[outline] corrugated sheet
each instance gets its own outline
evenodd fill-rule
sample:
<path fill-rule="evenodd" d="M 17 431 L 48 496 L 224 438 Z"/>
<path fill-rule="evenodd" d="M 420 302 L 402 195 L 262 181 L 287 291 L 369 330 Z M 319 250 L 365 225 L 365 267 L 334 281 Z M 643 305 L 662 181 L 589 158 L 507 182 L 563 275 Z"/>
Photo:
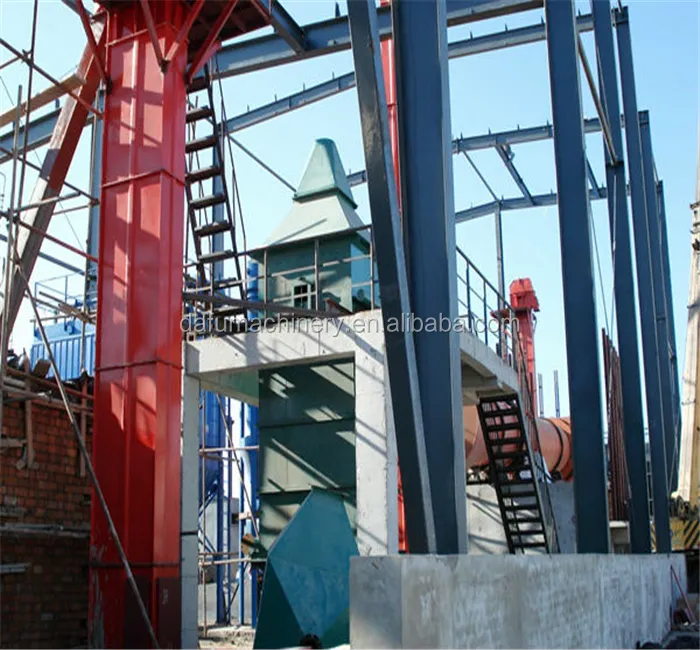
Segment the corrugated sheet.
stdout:
<path fill-rule="evenodd" d="M 50 345 L 56 361 L 62 379 L 67 380 L 78 378 L 84 368 L 90 375 L 94 374 L 95 332 L 85 332 L 85 363 L 81 364 L 82 334 L 51 339 Z M 40 342 L 32 345 L 30 356 L 32 368 L 39 359 L 48 359 L 44 344 Z M 52 370 L 48 376 L 53 377 Z"/>

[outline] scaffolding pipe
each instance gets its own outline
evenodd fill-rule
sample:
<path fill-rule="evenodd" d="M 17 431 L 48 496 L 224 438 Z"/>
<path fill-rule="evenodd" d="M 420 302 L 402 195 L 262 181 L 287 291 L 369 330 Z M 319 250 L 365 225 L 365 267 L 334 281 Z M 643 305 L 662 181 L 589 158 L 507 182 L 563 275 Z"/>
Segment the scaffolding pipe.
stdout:
<path fill-rule="evenodd" d="M 47 336 L 44 328 L 41 323 L 37 307 L 30 289 L 29 281 L 20 266 L 18 265 L 18 275 L 22 280 L 25 286 L 25 291 L 30 303 L 36 319 L 41 338 L 47 351 L 48 356 L 65 409 L 68 415 L 73 432 L 82 455 L 96 495 L 106 520 L 116 549 L 124 568 L 127 581 L 132 589 L 137 606 L 145 624 L 151 641 L 155 649 L 160 648 L 146 608 L 138 588 L 119 536 L 96 474 L 88 451 L 81 435 L 80 430 L 61 379 L 60 373 Z"/>
<path fill-rule="evenodd" d="M 7 298 L 10 294 L 13 275 L 13 266 L 14 257 L 13 253 L 16 227 L 13 228 L 13 223 L 10 219 L 8 223 L 7 248 L 5 263 L 4 295 L 2 317 L 2 328 L 0 334 L 0 396 L 4 387 L 4 382 L 8 342 L 9 338 L 8 328 L 9 324 L 9 307 Z M 9 210 L 11 214 L 14 206 L 17 175 L 19 127 L 21 117 L 22 91 L 21 84 L 18 88 L 18 99 L 16 109 L 16 117 L 14 126 L 12 180 L 11 181 Z M 4 409 L 0 404 L 0 439 L 2 436 L 3 413 Z"/>
<path fill-rule="evenodd" d="M 0 44 L 18 57 L 28 65 L 31 66 L 44 77 L 57 87 L 61 89 L 89 112 L 100 118 L 104 115 L 95 109 L 63 82 L 58 80 L 47 72 L 37 64 L 28 60 L 28 57 L 14 47 L 5 40 L 0 37 Z"/>

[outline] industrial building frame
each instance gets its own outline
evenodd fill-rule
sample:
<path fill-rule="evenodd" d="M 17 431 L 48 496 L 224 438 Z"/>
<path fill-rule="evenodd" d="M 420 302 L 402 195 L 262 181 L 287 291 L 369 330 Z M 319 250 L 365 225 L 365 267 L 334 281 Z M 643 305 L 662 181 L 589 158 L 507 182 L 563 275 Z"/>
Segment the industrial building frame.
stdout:
<path fill-rule="evenodd" d="M 680 400 L 663 189 L 654 161 L 648 112 L 638 110 L 627 7 L 611 8 L 609 0 L 592 0 L 590 14 L 576 16 L 573 0 L 443 0 L 432 4 L 401 1 L 375 8 L 373 0 L 349 0 L 347 16 L 301 26 L 275 1 L 270 4 L 274 33 L 223 46 L 215 56 L 214 76 L 223 79 L 352 48 L 355 70 L 233 117 L 224 124 L 229 134 L 357 87 L 367 170 L 349 175 L 350 184 L 368 183 L 385 318 L 412 310 L 417 316 L 454 310 L 454 224 L 494 215 L 497 237 L 498 289 L 505 296 L 501 216 L 504 211 L 557 204 L 560 230 L 571 417 L 576 423 L 573 445 L 574 463 L 587 471 L 574 473 L 578 552 L 609 552 L 607 482 L 598 355 L 590 353 L 598 347 L 589 201 L 606 200 L 608 206 L 624 408 L 624 439 L 630 498 L 631 550 L 651 553 L 640 363 L 636 319 L 639 312 L 651 458 L 655 549 L 670 552 L 668 497 L 675 484 L 680 428 Z M 455 415 L 460 408 L 459 375 L 452 336 L 434 343 L 417 335 L 387 334 L 387 355 L 392 401 L 414 406 L 394 412 L 407 515 L 407 531 L 412 552 L 466 552 L 465 493 L 458 488 L 464 481 L 464 458 L 455 457 L 454 446 L 462 433 Z M 553 124 L 451 140 L 447 60 L 542 41 L 547 44 Z M 90 207 L 90 243 L 85 262 L 93 269 L 98 265 L 97 246 L 101 106 L 88 106 L 88 123 L 93 124 L 93 174 L 89 193 L 62 181 L 70 193 L 47 187 L 41 202 L 15 207 L 12 200 L 4 215 L 12 225 L 8 238 L 8 269 L 13 268 L 21 214 L 30 213 L 35 224 L 26 226 L 29 256 L 40 256 L 75 273 L 76 267 L 39 251 L 58 200 L 86 198 Z M 24 166 L 34 167 L 25 154 L 50 142 L 60 128 L 81 132 L 85 123 L 60 124 L 58 109 L 31 120 L 34 101 L 26 107 L 23 127 L 20 92 L 11 133 L 0 135 L 0 164 L 11 161 L 21 198 Z M 552 139 L 558 192 L 533 196 L 514 164 L 511 146 Z M 381 43 L 392 37 L 395 45 L 401 162 L 396 179 L 389 140 L 389 122 L 380 53 Z M 493 197 L 489 203 L 457 211 L 452 201 L 452 154 L 465 155 Z M 449 43 L 448 27 L 544 7 L 544 22 Z M 522 195 L 499 199 L 469 157 L 471 151 L 494 148 Z M 54 79 L 34 62 L 34 42 L 28 55 L 0 38 L 0 45 L 29 66 L 29 98 L 35 72 L 52 80 L 49 102 L 66 93 L 80 105 L 81 87 Z M 600 132 L 604 135 L 606 186 L 598 184 L 586 155 L 585 137 Z M 440 292 L 422 293 L 419 284 L 409 282 L 429 267 L 440 272 Z M 2 354 L 4 378 L 7 337 L 19 305 L 4 301 Z M 599 115 L 594 119 L 582 118 L 582 68 Z M 89 38 L 100 40 L 94 22 L 91 28 L 80 0 L 62 0 L 82 18 Z M 596 53 L 595 76 L 580 40 L 583 32 L 593 32 Z M 427 445 L 423 430 L 427 419 L 441 422 Z M 418 102 L 409 102 L 414 86 L 432 89 Z M 407 238 L 401 236 L 398 184 Z M 435 476 L 452 477 L 449 494 Z M 632 259 L 633 249 L 636 261 L 637 308 Z M 41 172 L 52 171 L 53 161 L 47 159 Z M 628 193 L 631 199 L 632 234 L 629 227 Z M 443 217 L 428 223 L 424 214 Z M 30 293 L 28 283 L 15 290 Z M 7 279 L 4 296 L 11 296 Z"/>

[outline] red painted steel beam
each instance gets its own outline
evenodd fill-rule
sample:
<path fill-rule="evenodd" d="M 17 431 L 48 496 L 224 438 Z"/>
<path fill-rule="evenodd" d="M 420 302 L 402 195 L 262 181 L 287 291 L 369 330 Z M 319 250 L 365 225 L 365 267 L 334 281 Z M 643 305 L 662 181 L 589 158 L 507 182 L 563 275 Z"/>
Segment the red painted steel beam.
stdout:
<path fill-rule="evenodd" d="M 189 32 L 201 11 L 205 3 L 205 0 L 197 0 L 190 10 L 190 11 L 184 23 L 181 27 L 173 43 L 165 56 L 165 65 L 168 65 L 170 61 L 174 58 L 182 46 L 182 45 L 186 43 Z"/>
<path fill-rule="evenodd" d="M 37 206 L 23 214 L 23 219 L 32 229 L 21 229 L 18 235 L 17 246 L 20 267 L 25 277 L 30 277 L 39 254 L 43 239 L 55 210 L 56 202 L 51 200 L 59 196 L 85 124 L 88 114 L 86 106 L 90 106 L 94 101 L 100 80 L 99 66 L 89 45 L 84 51 L 76 72 L 85 81 L 67 99 L 60 113 L 48 147 L 48 152 L 43 162 L 29 202 Z M 12 331 L 24 294 L 24 283 L 18 270 L 14 275 L 7 305 L 0 297 L 0 307 L 8 308 L 8 330 Z M 102 22 L 95 22 L 91 26 L 96 42 L 101 46 L 104 40 L 104 26 Z"/>
<path fill-rule="evenodd" d="M 140 0 L 141 5 L 148 32 L 160 67 L 164 67 L 165 62 L 156 31 L 152 13 L 150 7 L 149 0 Z"/>
<path fill-rule="evenodd" d="M 201 69 L 220 45 L 218 38 L 221 31 L 238 3 L 238 0 L 229 0 L 221 12 L 202 45 L 194 57 L 187 74 L 187 82 L 190 83 L 194 77 Z"/>
<path fill-rule="evenodd" d="M 185 91 L 186 48 L 179 48 L 164 73 L 154 50 L 145 15 L 138 3 L 116 3 L 108 5 L 107 70 L 112 82 L 111 92 L 105 96 L 98 281 L 93 464 L 161 647 L 180 647 L 180 521 L 181 279 L 184 229 Z M 152 647 L 102 512 L 93 499 L 90 562 L 90 640 L 93 648 Z M 186 20 L 190 8 L 184 1 L 150 2 L 156 39 L 169 52 Z"/>
<path fill-rule="evenodd" d="M 105 85 L 109 87 L 109 79 L 106 73 L 105 65 L 103 61 L 103 51 L 98 45 L 96 41 L 92 30 L 90 18 L 83 4 L 82 0 L 76 0 L 75 5 L 79 16 L 87 37 L 88 45 L 92 51 L 101 78 Z"/>

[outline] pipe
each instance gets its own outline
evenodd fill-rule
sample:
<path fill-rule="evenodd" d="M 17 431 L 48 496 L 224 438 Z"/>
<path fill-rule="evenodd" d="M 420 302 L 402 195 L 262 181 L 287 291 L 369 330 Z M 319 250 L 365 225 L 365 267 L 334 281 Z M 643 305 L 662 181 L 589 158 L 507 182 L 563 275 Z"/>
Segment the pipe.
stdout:
<path fill-rule="evenodd" d="M 571 451 L 571 427 L 569 418 L 538 418 L 537 423 L 539 438 L 539 448 L 535 437 L 531 439 L 533 452 L 538 450 L 544 458 L 548 471 L 553 475 L 557 472 L 564 481 L 571 481 L 573 477 L 573 463 Z M 481 430 L 476 406 L 463 406 L 463 413 L 465 449 L 467 468 L 488 467 L 488 458 Z"/>

